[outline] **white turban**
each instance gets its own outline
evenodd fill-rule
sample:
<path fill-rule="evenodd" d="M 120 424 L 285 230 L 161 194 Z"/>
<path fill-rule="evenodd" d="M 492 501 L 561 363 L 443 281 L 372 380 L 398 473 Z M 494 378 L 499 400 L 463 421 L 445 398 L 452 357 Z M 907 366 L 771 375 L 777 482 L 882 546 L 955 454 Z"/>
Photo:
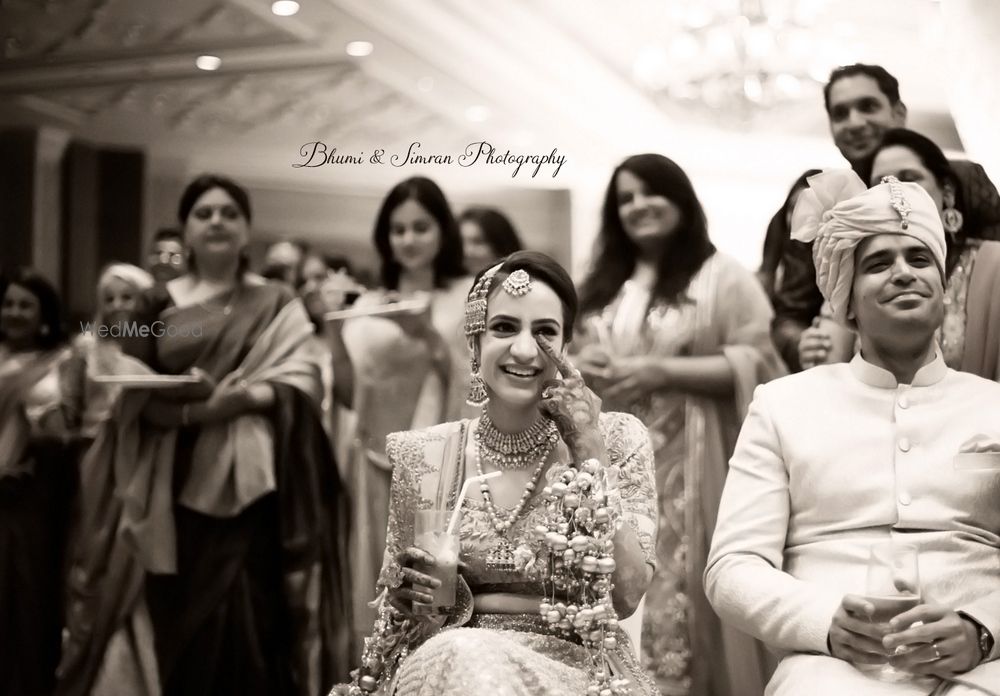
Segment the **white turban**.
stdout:
<path fill-rule="evenodd" d="M 104 269 L 99 278 L 97 286 L 101 291 L 107 283 L 114 279 L 120 280 L 129 284 L 139 291 L 144 291 L 150 289 L 154 284 L 154 280 L 151 274 L 144 270 L 131 264 L 123 263 L 112 263 Z"/>
<path fill-rule="evenodd" d="M 802 242 L 814 242 L 813 253 L 818 287 L 832 309 L 834 319 L 845 324 L 853 281 L 856 246 L 867 237 L 882 234 L 909 235 L 924 244 L 932 253 L 944 278 L 946 243 L 939 212 L 933 200 L 920 185 L 886 177 L 882 183 L 869 189 L 853 170 L 831 170 L 809 177 L 808 186 L 799 197 L 792 216 L 792 238 Z"/>

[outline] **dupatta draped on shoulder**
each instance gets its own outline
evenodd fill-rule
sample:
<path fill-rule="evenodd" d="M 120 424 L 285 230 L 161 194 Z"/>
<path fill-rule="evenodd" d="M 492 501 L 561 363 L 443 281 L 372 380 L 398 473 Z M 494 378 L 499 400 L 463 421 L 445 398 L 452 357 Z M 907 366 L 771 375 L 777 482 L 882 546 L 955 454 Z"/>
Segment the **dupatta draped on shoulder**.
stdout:
<path fill-rule="evenodd" d="M 265 597 L 288 622 L 287 661 L 295 694 L 316 694 L 348 669 L 347 634 L 339 628 L 349 619 L 347 582 L 344 576 L 348 511 L 328 439 L 320 419 L 321 375 L 306 345 L 313 329 L 303 307 L 287 290 L 274 285 L 248 286 L 232 301 L 233 315 L 212 314 L 199 307 L 167 308 L 159 317 L 167 330 L 155 349 L 160 363 L 174 373 L 198 366 L 221 383 L 270 384 L 275 400 L 266 412 L 244 414 L 227 422 L 177 430 L 154 428 L 139 418 L 150 394 L 128 391 L 118 404 L 113 421 L 100 431 L 85 459 L 84 522 L 74 565 L 69 647 L 61 668 L 60 694 L 86 694 L 109 666 L 122 632 L 156 631 L 156 657 L 137 649 L 125 650 L 129 673 L 141 675 L 142 693 L 157 694 L 165 683 L 198 675 L 175 675 L 175 665 L 193 664 L 188 653 L 211 613 L 232 599 L 231 584 L 254 571 L 254 556 L 272 547 L 283 585 L 283 597 Z M 177 578 L 167 594 L 142 592 L 149 578 Z M 204 548 L 214 537 L 218 535 L 218 549 Z M 268 639 L 249 635 L 230 638 L 240 640 Z M 253 616 L 246 616 L 246 629 L 252 633 Z M 145 610 L 144 593 L 150 600 L 150 612 Z"/>

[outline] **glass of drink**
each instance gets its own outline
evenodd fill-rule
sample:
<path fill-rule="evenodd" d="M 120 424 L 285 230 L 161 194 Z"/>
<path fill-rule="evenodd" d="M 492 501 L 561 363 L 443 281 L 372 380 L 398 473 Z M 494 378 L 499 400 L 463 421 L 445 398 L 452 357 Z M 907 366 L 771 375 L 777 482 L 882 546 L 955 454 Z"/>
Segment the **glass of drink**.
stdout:
<path fill-rule="evenodd" d="M 891 541 L 876 544 L 871 547 L 867 571 L 867 590 L 866 599 L 876 608 L 869 621 L 880 626 L 887 635 L 890 631 L 889 621 L 900 614 L 919 605 L 921 601 L 919 586 L 918 552 L 916 546 Z M 883 681 L 898 682 L 911 680 L 914 676 L 897 669 L 888 663 L 866 671 Z M 900 646 L 894 650 L 893 655 L 903 654 L 912 648 Z"/>
<path fill-rule="evenodd" d="M 439 580 L 442 584 L 432 591 L 433 601 L 429 604 L 413 602 L 413 611 L 417 614 L 438 614 L 445 613 L 454 606 L 458 573 L 457 568 L 460 550 L 459 522 L 451 534 L 447 531 L 452 512 L 448 510 L 433 509 L 417 511 L 415 519 L 415 546 L 434 556 L 435 562 L 432 566 L 416 563 L 415 569 Z"/>

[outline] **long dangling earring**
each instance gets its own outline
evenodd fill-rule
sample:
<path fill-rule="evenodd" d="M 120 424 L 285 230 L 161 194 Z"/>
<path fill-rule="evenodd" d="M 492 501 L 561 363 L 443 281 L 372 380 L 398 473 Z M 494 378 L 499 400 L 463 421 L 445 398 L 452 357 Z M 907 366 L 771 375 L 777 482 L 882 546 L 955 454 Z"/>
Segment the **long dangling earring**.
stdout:
<path fill-rule="evenodd" d="M 959 210 L 955 208 L 955 193 L 954 188 L 950 185 L 945 185 L 943 193 L 943 202 L 942 221 L 944 229 L 954 239 L 957 234 L 962 228 L 964 221 L 963 215 Z"/>
<path fill-rule="evenodd" d="M 480 366 L 477 358 L 474 355 L 471 362 L 471 379 L 469 387 L 469 393 L 465 403 L 474 407 L 481 407 L 487 403 L 488 397 L 484 382 L 479 371 Z"/>

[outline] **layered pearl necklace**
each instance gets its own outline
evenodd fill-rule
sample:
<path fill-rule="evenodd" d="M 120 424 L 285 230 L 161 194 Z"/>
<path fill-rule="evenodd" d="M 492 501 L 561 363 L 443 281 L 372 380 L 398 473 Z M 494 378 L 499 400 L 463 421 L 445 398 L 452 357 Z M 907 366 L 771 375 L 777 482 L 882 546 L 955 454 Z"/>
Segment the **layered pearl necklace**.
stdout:
<path fill-rule="evenodd" d="M 558 433 L 553 422 L 549 421 L 555 434 L 555 438 L 547 438 L 539 444 L 531 444 L 531 451 L 540 450 L 534 472 L 517 504 L 506 518 L 502 518 L 495 505 L 490 490 L 488 480 L 481 480 L 480 491 L 486 506 L 490 520 L 499 538 L 498 542 L 488 554 L 486 564 L 488 570 L 507 572 L 515 571 L 514 549 L 506 537 L 507 533 L 520 516 L 535 490 L 550 453 L 558 440 Z M 485 423 L 499 434 L 484 411 L 475 434 L 477 447 L 476 466 L 478 476 L 484 476 L 482 464 L 484 458 L 485 450 L 480 433 Z M 519 435 L 523 438 L 540 424 L 536 423 L 531 429 Z M 487 460 L 495 464 L 492 459 Z"/>

